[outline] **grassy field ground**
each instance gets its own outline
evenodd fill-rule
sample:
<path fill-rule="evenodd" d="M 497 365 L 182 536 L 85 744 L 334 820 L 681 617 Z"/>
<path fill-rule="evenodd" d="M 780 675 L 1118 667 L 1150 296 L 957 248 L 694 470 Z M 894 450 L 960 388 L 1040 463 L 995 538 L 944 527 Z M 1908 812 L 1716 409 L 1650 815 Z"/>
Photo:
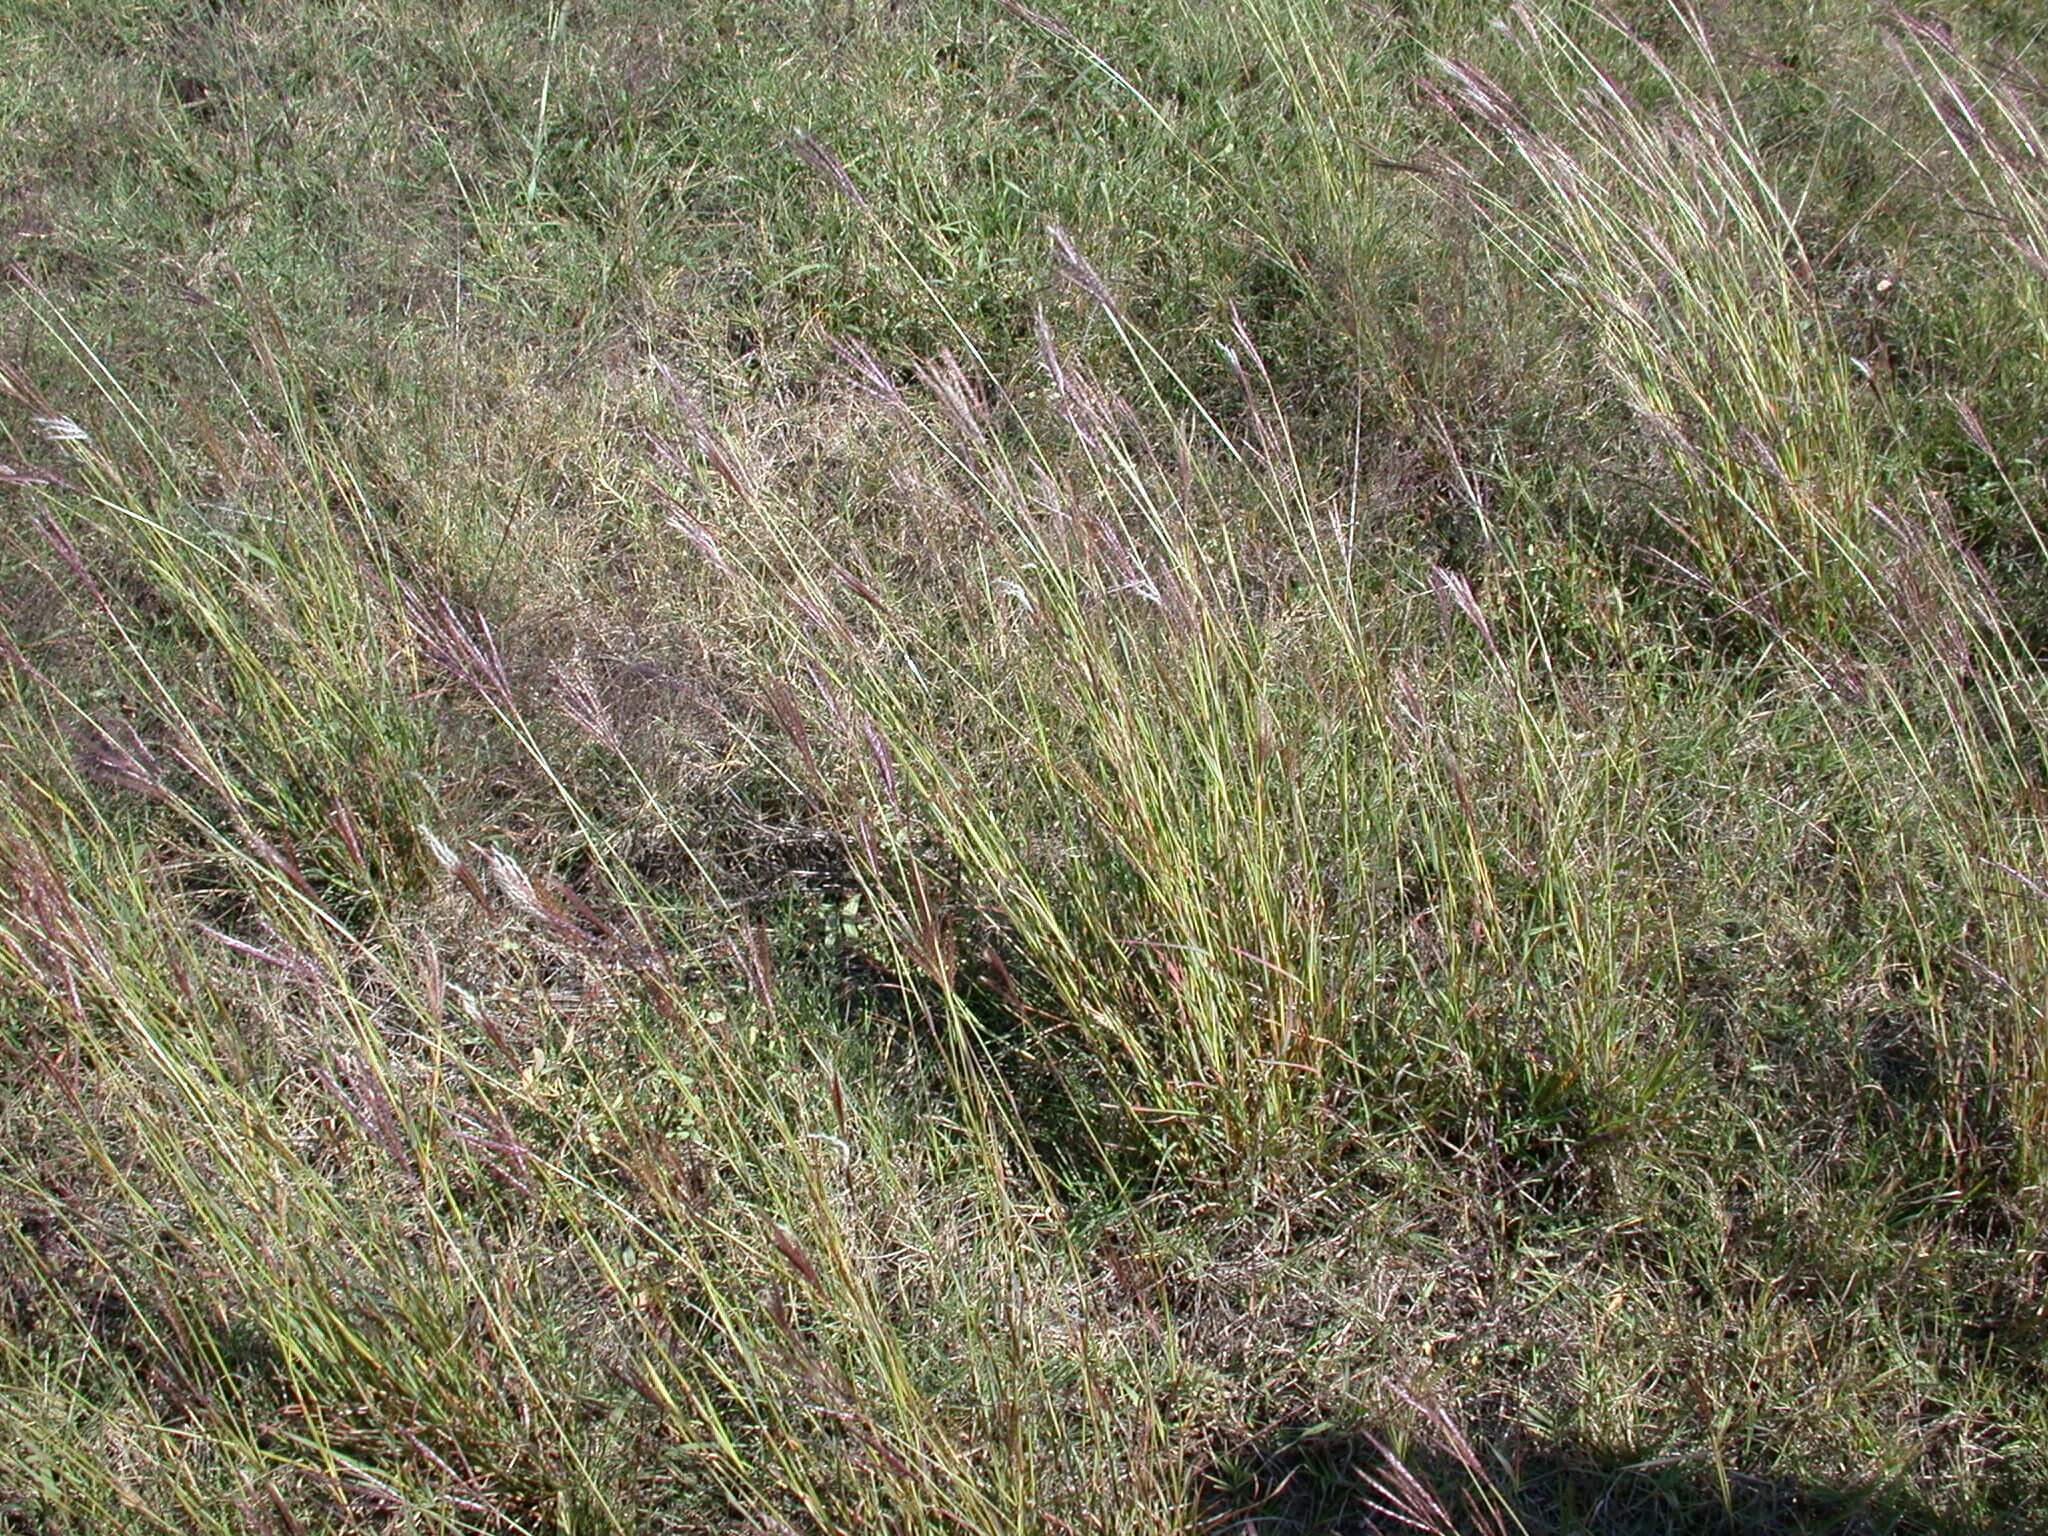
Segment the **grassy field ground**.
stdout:
<path fill-rule="evenodd" d="M 1944 0 L 1940 17 L 1858 0 L 1038 0 L 307 0 L 12 0 L 0 19 L 0 1531 L 249 1532 L 2019 1532 L 2048 1528 L 2048 94 L 2034 0 Z"/>

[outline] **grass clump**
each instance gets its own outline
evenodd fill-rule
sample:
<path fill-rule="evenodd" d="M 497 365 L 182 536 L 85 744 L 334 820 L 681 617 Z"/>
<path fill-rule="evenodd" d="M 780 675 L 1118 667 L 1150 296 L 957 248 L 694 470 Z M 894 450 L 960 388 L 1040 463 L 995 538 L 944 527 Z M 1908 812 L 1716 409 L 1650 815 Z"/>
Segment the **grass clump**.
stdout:
<path fill-rule="evenodd" d="M 2043 1181 L 2048 1179 L 2048 857 L 2039 645 L 2042 96 L 2027 28 L 1990 5 L 1941 18 L 1832 6 L 1256 4 L 787 6 L 734 0 L 683 16 L 618 0 L 586 7 L 25 10 L 1 23 L 40 83 L 0 85 L 10 326 L 0 400 L 0 1236 L 0 1522 L 32 1531 L 2019 1531 L 2048 1473 Z"/>

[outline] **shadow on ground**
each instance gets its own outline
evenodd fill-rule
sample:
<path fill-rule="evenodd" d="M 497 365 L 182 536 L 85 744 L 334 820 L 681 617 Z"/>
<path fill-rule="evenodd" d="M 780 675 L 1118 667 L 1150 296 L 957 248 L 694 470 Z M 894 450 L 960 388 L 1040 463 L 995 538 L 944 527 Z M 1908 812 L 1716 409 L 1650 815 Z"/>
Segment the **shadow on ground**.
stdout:
<path fill-rule="evenodd" d="M 1959 1520 L 1910 1490 L 1715 1475 L 1712 1469 L 1572 1445 L 1543 1445 L 1511 1433 L 1492 1434 L 1473 1455 L 1493 1489 L 1489 1495 L 1458 1454 L 1407 1445 L 1396 1460 L 1385 1447 L 1396 1442 L 1364 1432 L 1282 1430 L 1223 1459 L 1212 1472 L 1209 1527 L 1220 1536 L 1388 1536 L 1420 1530 L 1462 1536 L 1801 1536 L 2002 1536 L 2047 1528 L 2015 1505 L 1976 1520 Z"/>

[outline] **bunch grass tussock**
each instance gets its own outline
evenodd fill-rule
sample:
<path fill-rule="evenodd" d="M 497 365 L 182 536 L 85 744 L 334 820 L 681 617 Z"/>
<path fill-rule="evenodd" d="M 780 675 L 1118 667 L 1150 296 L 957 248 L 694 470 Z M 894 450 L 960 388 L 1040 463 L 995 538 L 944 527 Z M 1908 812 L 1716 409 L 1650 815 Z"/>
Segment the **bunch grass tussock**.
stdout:
<path fill-rule="evenodd" d="M 2048 902 L 2042 629 L 2043 98 L 2037 40 L 2003 8 L 1467 4 L 712 6 L 676 16 L 619 4 L 380 9 L 374 17 L 124 5 L 0 20 L 41 85 L 1 84 L 7 314 L 0 395 L 0 1524 L 32 1531 L 1490 1532 L 2023 1530 L 2048 1472 Z"/>

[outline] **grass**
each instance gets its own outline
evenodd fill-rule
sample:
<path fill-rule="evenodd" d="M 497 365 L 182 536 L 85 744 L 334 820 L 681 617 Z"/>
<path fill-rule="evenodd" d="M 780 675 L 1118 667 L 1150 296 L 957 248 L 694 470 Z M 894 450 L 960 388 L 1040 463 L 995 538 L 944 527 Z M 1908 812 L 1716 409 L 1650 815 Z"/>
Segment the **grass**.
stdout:
<path fill-rule="evenodd" d="M 0 615 L 0 1527 L 78 1531 L 2025 1531 L 2048 1478 L 2048 710 L 2041 660 L 2047 100 L 2029 7 L 1960 3 L 1939 17 L 1822 1 L 1337 5 L 1324 0 L 456 5 L 124 4 L 11 10 L 0 94 Z"/>

